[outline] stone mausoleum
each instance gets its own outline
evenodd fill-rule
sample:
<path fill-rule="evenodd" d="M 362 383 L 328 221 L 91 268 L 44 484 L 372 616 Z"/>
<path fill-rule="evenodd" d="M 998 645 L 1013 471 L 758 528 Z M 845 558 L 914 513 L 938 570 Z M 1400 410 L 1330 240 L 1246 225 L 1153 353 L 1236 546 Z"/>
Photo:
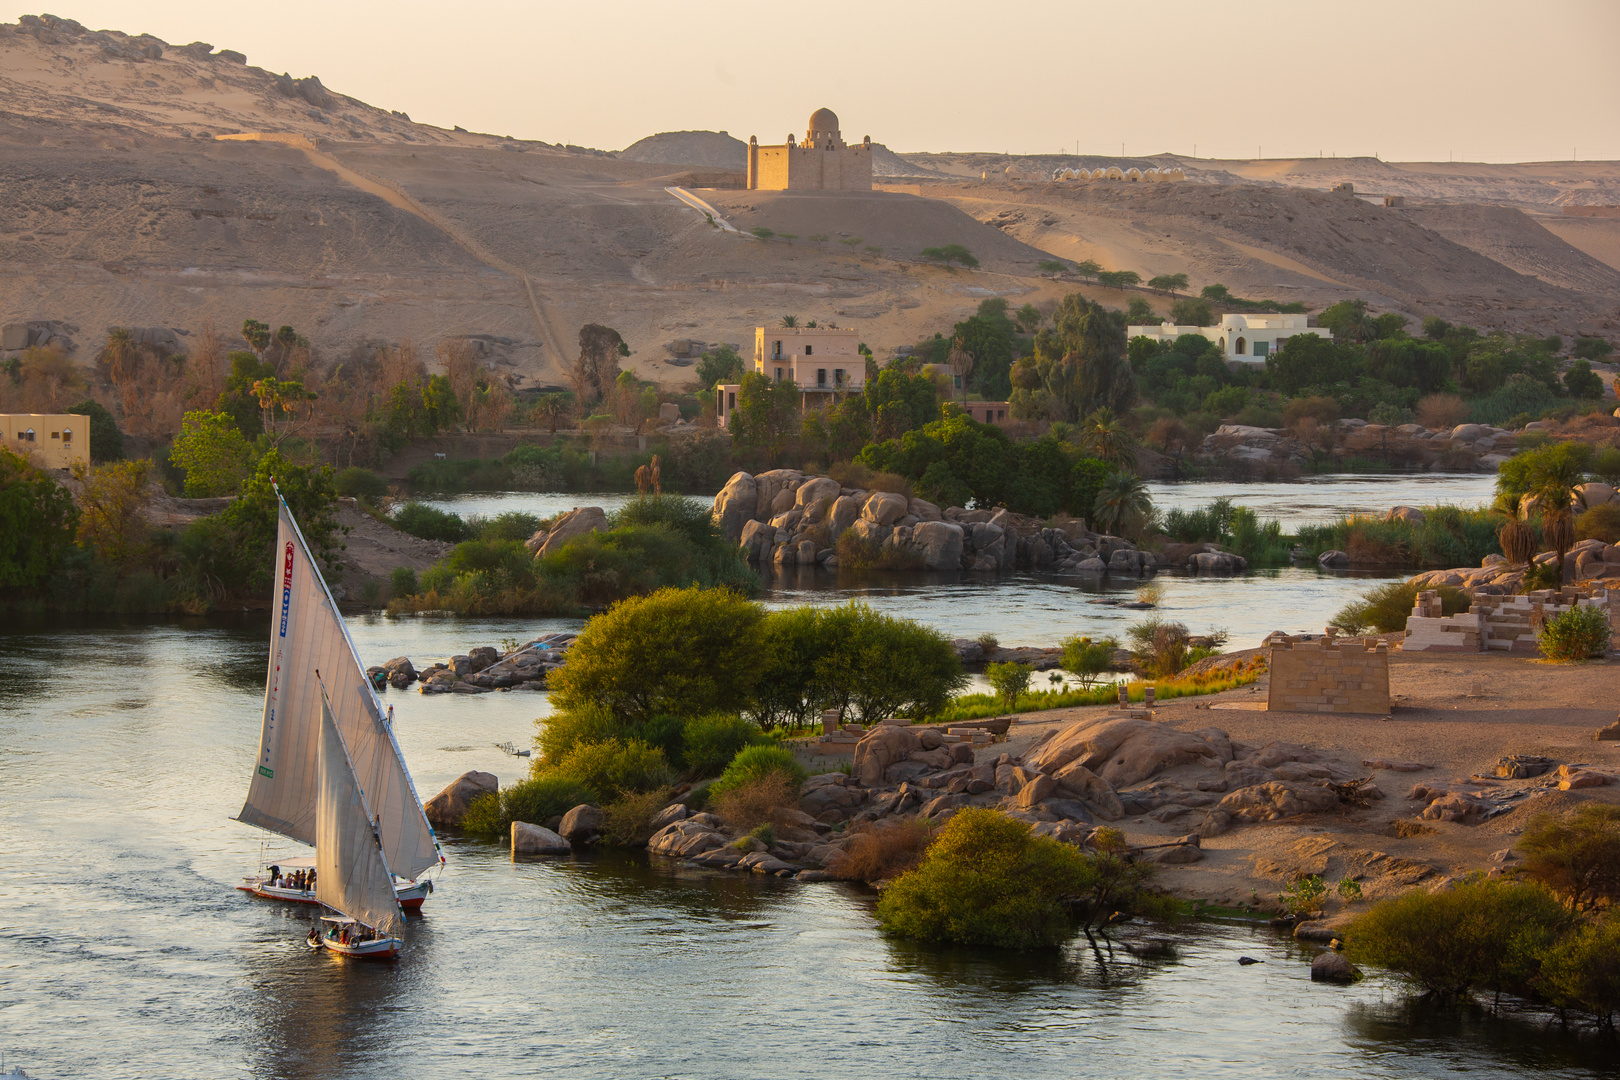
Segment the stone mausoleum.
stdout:
<path fill-rule="evenodd" d="M 872 145 L 869 135 L 859 145 L 851 146 L 842 141 L 838 117 L 830 109 L 821 108 L 810 116 L 804 142 L 796 143 L 792 135 L 782 145 L 760 145 L 756 136 L 750 138 L 748 149 L 747 186 L 751 190 L 834 191 L 872 191 Z"/>

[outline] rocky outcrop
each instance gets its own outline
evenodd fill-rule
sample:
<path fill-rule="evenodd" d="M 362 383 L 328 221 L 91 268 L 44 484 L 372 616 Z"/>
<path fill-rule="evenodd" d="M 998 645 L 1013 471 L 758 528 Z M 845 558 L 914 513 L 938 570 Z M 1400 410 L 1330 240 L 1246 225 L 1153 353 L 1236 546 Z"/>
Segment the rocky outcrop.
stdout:
<path fill-rule="evenodd" d="M 540 558 L 555 553 L 568 542 L 591 532 L 607 530 L 607 516 L 601 507 L 581 507 L 563 514 L 547 532 L 544 539 L 535 550 L 535 557 Z M 537 538 L 531 537 L 531 544 Z"/>
<path fill-rule="evenodd" d="M 928 569 L 1000 572 L 1023 569 L 1080 575 L 1151 576 L 1162 564 L 1154 553 L 1139 550 L 1122 538 L 1091 532 L 1079 521 L 1066 521 L 1059 528 L 1000 508 L 972 511 L 957 507 L 942 509 L 929 501 L 893 492 L 845 488 L 829 477 L 809 476 L 794 470 L 774 470 L 754 476 L 738 471 L 714 500 L 713 518 L 725 535 L 742 548 L 747 558 L 762 565 L 837 566 L 836 543 L 845 532 L 852 532 L 872 548 L 898 550 L 902 556 L 895 563 Z M 1220 557 L 1200 564 L 1204 573 L 1243 572 L 1243 560 L 1219 552 Z M 1185 556 L 1172 564 L 1179 569 L 1193 566 Z"/>
<path fill-rule="evenodd" d="M 570 843 L 558 834 L 541 826 L 523 822 L 513 822 L 511 832 L 511 857 L 513 861 L 528 857 L 569 855 L 572 850 Z"/>
<path fill-rule="evenodd" d="M 1226 424 L 1204 438 L 1193 458 L 1203 466 L 1234 473 L 1298 474 L 1322 453 L 1336 460 L 1355 458 L 1380 460 L 1413 468 L 1430 468 L 1457 471 L 1493 471 L 1515 450 L 1515 433 L 1486 425 L 1466 424 L 1435 432 L 1415 423 L 1387 426 L 1356 419 L 1344 419 L 1331 424 L 1293 430 Z"/>
<path fill-rule="evenodd" d="M 478 771 L 469 771 L 454 780 L 424 805 L 425 814 L 430 824 L 440 828 L 455 828 L 461 825 L 473 800 L 482 795 L 498 792 L 498 779 L 494 774 Z"/>
<path fill-rule="evenodd" d="M 1408 579 L 1421 590 L 1445 586 L 1496 595 L 1520 593 L 1527 568 L 1526 564 L 1510 564 L 1501 554 L 1484 557 L 1480 568 L 1462 568 L 1427 571 Z M 1564 557 L 1563 577 L 1566 584 L 1620 577 L 1620 545 L 1610 545 L 1596 538 L 1577 542 Z M 1536 555 L 1531 562 L 1535 565 L 1551 565 L 1557 562 L 1557 552 L 1547 551 Z"/>

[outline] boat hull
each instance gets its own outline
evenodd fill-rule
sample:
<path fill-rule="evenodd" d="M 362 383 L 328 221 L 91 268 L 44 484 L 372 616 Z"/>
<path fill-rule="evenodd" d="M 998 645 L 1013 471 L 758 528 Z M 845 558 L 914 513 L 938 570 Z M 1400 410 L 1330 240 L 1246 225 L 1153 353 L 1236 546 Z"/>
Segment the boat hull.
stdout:
<path fill-rule="evenodd" d="M 310 947 L 318 949 L 323 948 L 335 954 L 353 959 L 374 960 L 390 960 L 398 957 L 402 944 L 398 938 L 387 938 L 348 944 L 322 937 L 309 942 Z"/>
<path fill-rule="evenodd" d="M 263 878 L 246 878 L 235 888 L 261 899 L 306 904 L 318 904 L 313 890 L 302 890 L 269 885 Z M 423 903 L 432 891 L 431 881 L 425 880 L 396 886 L 396 897 L 401 907 L 407 912 L 420 912 Z"/>

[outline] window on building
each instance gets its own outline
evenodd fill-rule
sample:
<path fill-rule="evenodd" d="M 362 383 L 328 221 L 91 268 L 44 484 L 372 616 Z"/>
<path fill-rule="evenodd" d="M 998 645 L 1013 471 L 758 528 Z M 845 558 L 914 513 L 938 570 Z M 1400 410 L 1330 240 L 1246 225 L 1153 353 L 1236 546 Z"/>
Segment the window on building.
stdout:
<path fill-rule="evenodd" d="M 63 429 L 61 435 L 63 442 L 71 442 L 73 434 L 71 429 Z"/>
<path fill-rule="evenodd" d="M 1235 342 L 1234 349 L 1234 355 L 1246 355 L 1246 340 L 1242 337 L 1238 337 Z"/>
<path fill-rule="evenodd" d="M 1218 342 L 1218 347 L 1224 352 L 1226 349 L 1226 339 L 1223 337 L 1221 337 Z"/>
<path fill-rule="evenodd" d="M 61 432 L 57 431 L 53 431 L 50 438 L 59 440 L 61 437 Z"/>
<path fill-rule="evenodd" d="M 827 369 L 817 369 L 817 384 L 818 388 L 826 388 L 827 384 Z"/>
<path fill-rule="evenodd" d="M 1258 340 L 1254 343 L 1253 350 L 1253 355 L 1258 358 L 1263 358 L 1269 355 L 1270 347 L 1270 343 L 1265 341 Z"/>
<path fill-rule="evenodd" d="M 784 369 L 778 366 L 775 370 L 775 374 L 776 380 L 781 381 L 784 377 Z"/>
<path fill-rule="evenodd" d="M 736 407 L 736 392 L 730 392 L 727 394 L 728 402 L 728 411 Z"/>
<path fill-rule="evenodd" d="M 997 419 L 1001 420 L 1005 418 L 1005 410 L 997 410 L 996 413 Z"/>
<path fill-rule="evenodd" d="M 780 339 L 773 342 L 774 348 L 774 358 L 780 358 L 783 354 L 783 343 Z"/>
<path fill-rule="evenodd" d="M 18 440 L 31 442 L 35 441 L 35 430 L 30 428 L 18 435 Z"/>
<path fill-rule="evenodd" d="M 834 384 L 835 388 L 842 388 L 845 384 L 845 373 L 844 369 L 834 369 Z"/>

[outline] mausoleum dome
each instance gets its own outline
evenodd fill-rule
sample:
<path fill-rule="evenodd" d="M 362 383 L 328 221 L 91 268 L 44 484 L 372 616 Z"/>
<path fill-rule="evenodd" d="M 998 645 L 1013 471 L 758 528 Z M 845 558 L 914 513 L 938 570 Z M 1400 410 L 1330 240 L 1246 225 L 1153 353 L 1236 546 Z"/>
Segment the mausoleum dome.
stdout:
<path fill-rule="evenodd" d="M 834 136 L 839 135 L 839 120 L 835 113 L 829 109 L 821 108 L 812 113 L 809 119 L 807 131 L 812 139 L 819 133 Z"/>

